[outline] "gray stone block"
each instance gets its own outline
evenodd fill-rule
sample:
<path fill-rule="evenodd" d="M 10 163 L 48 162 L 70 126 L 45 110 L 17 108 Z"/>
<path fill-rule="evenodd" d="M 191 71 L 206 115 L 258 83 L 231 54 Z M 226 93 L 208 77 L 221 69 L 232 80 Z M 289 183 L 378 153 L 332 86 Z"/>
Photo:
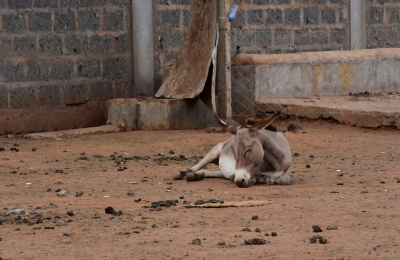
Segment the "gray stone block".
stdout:
<path fill-rule="evenodd" d="M 172 2 L 171 0 L 172 4 L 183 5 L 189 5 L 189 0 L 172 0 Z"/>
<path fill-rule="evenodd" d="M 291 24 L 300 25 L 300 9 L 285 9 L 285 23 L 287 24 Z"/>
<path fill-rule="evenodd" d="M 104 12 L 103 15 L 104 22 L 103 27 L 106 30 L 110 30 L 114 31 L 123 30 L 124 26 L 123 19 L 124 21 L 124 16 L 122 11 L 120 10 L 116 10 L 118 11 L 110 12 Z"/>
<path fill-rule="evenodd" d="M 28 69 L 27 72 L 27 80 L 30 81 L 47 81 L 49 78 L 49 66 L 47 62 L 45 61 L 39 61 L 31 60 L 27 62 Z"/>
<path fill-rule="evenodd" d="M 54 30 L 57 31 L 73 31 L 76 29 L 75 16 L 75 12 L 68 10 L 68 11 L 64 13 L 60 12 L 55 12 L 54 17 Z"/>
<path fill-rule="evenodd" d="M 190 18 L 190 11 L 185 9 L 183 12 L 183 24 L 186 28 L 187 27 L 189 26 Z"/>
<path fill-rule="evenodd" d="M 84 2 L 84 6 L 89 7 L 105 6 L 107 4 L 107 0 L 85 0 Z"/>
<path fill-rule="evenodd" d="M 15 14 L 3 15 L 1 16 L 2 20 L 2 31 L 6 32 L 15 33 L 20 33 L 25 31 L 25 17 L 23 13 L 13 13 Z"/>
<path fill-rule="evenodd" d="M 72 34 L 74 35 L 67 35 L 65 39 L 65 45 L 67 54 L 74 54 L 72 55 L 79 54 L 86 54 L 88 51 L 88 41 L 86 36 L 82 35 L 78 35 Z"/>
<path fill-rule="evenodd" d="M 290 44 L 291 40 L 290 38 L 291 32 L 288 30 L 282 29 L 278 29 L 276 30 L 275 31 L 275 44 L 280 45 L 286 45 Z"/>
<path fill-rule="evenodd" d="M 10 38 L 0 38 L 0 57 L 5 57 L 10 55 L 12 50 L 12 43 Z"/>
<path fill-rule="evenodd" d="M 0 0 L 0 7 L 2 8 L 6 7 L 6 0 Z"/>
<path fill-rule="evenodd" d="M 115 77 L 119 77 L 123 75 L 124 71 L 124 63 L 125 63 L 123 59 L 118 57 L 119 58 L 111 58 L 107 60 L 104 61 L 103 66 L 103 75 L 110 78 Z"/>
<path fill-rule="evenodd" d="M 332 43 L 336 43 L 341 44 L 345 43 L 346 39 L 346 31 L 342 29 L 341 29 L 334 28 L 330 29 L 330 40 Z"/>
<path fill-rule="evenodd" d="M 389 15 L 390 19 L 389 17 L 389 23 L 391 23 L 400 24 L 400 8 L 388 8 L 387 11 Z"/>
<path fill-rule="evenodd" d="M 336 23 L 336 13 L 335 9 L 325 8 L 321 11 L 321 22 L 323 23 L 332 24 Z"/>
<path fill-rule="evenodd" d="M 37 105 L 40 106 L 56 106 L 61 104 L 61 94 L 60 87 L 58 86 L 40 86 L 37 90 Z"/>
<path fill-rule="evenodd" d="M 10 106 L 11 109 L 20 109 L 25 108 L 34 107 L 36 102 L 34 89 L 30 87 L 27 88 L 13 88 L 9 90 L 9 94 Z"/>
<path fill-rule="evenodd" d="M 314 25 L 319 24 L 319 12 L 318 8 L 305 8 L 304 11 L 304 25 Z"/>
<path fill-rule="evenodd" d="M 39 39 L 39 50 L 41 54 L 50 55 L 62 55 L 63 53 L 63 44 L 62 39 L 60 36 L 54 35 L 53 36 L 49 36 L 44 38 Z"/>
<path fill-rule="evenodd" d="M 37 54 L 36 49 L 36 38 L 34 37 L 16 37 L 14 40 L 14 51 L 16 55 L 23 56 L 34 56 Z"/>
<path fill-rule="evenodd" d="M 247 30 L 241 30 L 238 32 L 237 41 L 238 45 L 242 47 L 251 46 L 254 44 L 254 36 L 253 31 Z"/>
<path fill-rule="evenodd" d="M 20 82 L 24 80 L 23 69 L 23 64 L 21 63 L 17 63 L 15 64 L 11 62 L 7 61 L 8 62 L 3 62 L 0 66 L 0 82 Z"/>
<path fill-rule="evenodd" d="M 0 109 L 7 109 L 8 107 L 8 91 L 4 86 L 0 86 Z"/>
<path fill-rule="evenodd" d="M 311 39 L 312 43 L 317 44 L 324 44 L 328 43 L 328 39 L 327 30 L 323 28 L 319 28 L 317 29 L 312 29 L 311 32 Z"/>
<path fill-rule="evenodd" d="M 113 94 L 113 98 L 132 98 L 133 96 L 133 90 L 132 81 L 128 80 L 119 80 L 115 82 Z"/>
<path fill-rule="evenodd" d="M 30 32 L 31 31 L 51 31 L 52 27 L 51 18 L 51 13 L 49 12 L 32 12 L 28 14 L 29 19 L 28 17 L 29 22 L 28 24 Z"/>
<path fill-rule="evenodd" d="M 276 9 L 267 9 L 266 12 L 267 16 L 266 20 L 266 24 L 281 24 L 282 22 L 282 10 Z"/>
<path fill-rule="evenodd" d="M 128 35 L 126 34 L 124 34 L 113 38 L 114 51 L 119 53 L 128 52 L 128 51 L 130 47 L 130 39 Z"/>
<path fill-rule="evenodd" d="M 124 5 L 129 5 L 131 2 L 131 0 L 110 0 L 110 4 L 115 5 L 121 6 Z"/>
<path fill-rule="evenodd" d="M 383 21 L 384 10 L 383 8 L 375 7 L 370 7 L 368 12 L 369 16 L 368 21 L 373 24 L 375 24 L 382 23 Z"/>
<path fill-rule="evenodd" d="M 112 43 L 111 38 L 96 35 L 90 38 L 89 46 L 89 49 L 91 53 L 106 53 L 110 52 L 112 45 Z"/>
<path fill-rule="evenodd" d="M 162 11 L 162 25 L 170 25 L 174 27 L 179 27 L 180 23 L 180 10 L 164 10 L 166 11 Z"/>
<path fill-rule="evenodd" d="M 8 8 L 13 9 L 31 8 L 32 6 L 32 0 L 8 0 Z"/>
<path fill-rule="evenodd" d="M 52 0 L 34 0 L 34 7 L 39 8 L 57 8 L 58 6 L 58 1 Z"/>
<path fill-rule="evenodd" d="M 291 3 L 291 0 L 276 0 L 278 5 L 289 4 Z"/>
<path fill-rule="evenodd" d="M 99 82 L 95 82 L 90 84 L 89 89 L 89 95 L 92 101 L 93 100 L 100 101 L 104 101 L 108 100 L 112 98 L 112 83 L 108 81 L 101 81 Z"/>
<path fill-rule="evenodd" d="M 262 24 L 263 22 L 263 10 L 249 10 L 248 13 L 248 23 L 251 24 Z"/>
<path fill-rule="evenodd" d="M 82 6 L 83 4 L 83 0 L 60 0 L 60 7 L 70 7 L 77 8 Z M 53 1 L 55 0 L 50 0 Z"/>
<path fill-rule="evenodd" d="M 296 46 L 307 45 L 311 43 L 310 41 L 310 37 L 309 32 L 306 28 L 306 30 L 298 30 L 293 33 L 295 33 L 294 38 L 294 45 Z"/>
<path fill-rule="evenodd" d="M 185 39 L 186 34 L 178 31 L 176 32 L 171 34 L 171 47 L 174 48 L 180 48 L 182 46 Z"/>
<path fill-rule="evenodd" d="M 269 0 L 253 0 L 253 3 L 256 5 L 265 5 L 270 3 Z"/>
<path fill-rule="evenodd" d="M 87 86 L 83 84 L 76 84 L 74 85 L 68 85 L 64 87 L 61 88 L 62 92 L 62 100 L 65 105 L 77 105 L 86 103 L 89 99 L 88 90 Z"/>
<path fill-rule="evenodd" d="M 79 11 L 78 13 L 79 25 L 79 29 L 82 30 L 96 30 L 99 28 L 100 22 L 100 16 L 99 11 L 91 10 L 87 10 L 83 11 Z"/>
<path fill-rule="evenodd" d="M 266 49 L 266 48 L 270 48 L 272 41 L 271 43 L 272 38 L 271 31 L 269 30 L 258 30 L 260 31 L 255 31 L 255 41 L 257 45 L 261 46 L 261 48 Z"/>
<path fill-rule="evenodd" d="M 245 26 L 245 19 L 244 12 L 241 12 L 237 15 L 236 20 L 236 21 L 234 25 L 234 28 L 241 28 Z"/>
<path fill-rule="evenodd" d="M 72 77 L 74 70 L 74 65 L 72 61 L 68 60 L 60 60 L 58 61 L 53 61 L 52 65 L 51 63 L 50 79 L 58 80 L 63 79 L 68 79 Z"/>
<path fill-rule="evenodd" d="M 85 60 L 81 60 L 77 62 L 77 76 L 80 77 L 93 77 L 100 76 L 100 61 L 97 59 L 87 59 Z"/>

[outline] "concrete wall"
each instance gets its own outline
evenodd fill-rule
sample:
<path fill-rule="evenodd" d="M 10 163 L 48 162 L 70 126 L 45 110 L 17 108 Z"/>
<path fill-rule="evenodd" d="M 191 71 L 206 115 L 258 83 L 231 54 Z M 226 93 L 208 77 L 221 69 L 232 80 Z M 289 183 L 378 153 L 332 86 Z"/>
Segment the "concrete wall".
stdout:
<path fill-rule="evenodd" d="M 131 34 L 130 0 L 110 0 L 106 1 L 80 0 L 0 0 L 0 134 L 45 131 L 101 125 L 106 122 L 105 101 L 115 97 L 133 97 L 131 75 Z"/>
<path fill-rule="evenodd" d="M 239 55 L 235 62 L 232 72 L 232 105 L 235 115 L 251 114 L 255 109 L 256 101 L 267 98 L 287 97 L 291 98 L 324 95 L 347 95 L 351 92 L 353 93 L 381 91 L 400 91 L 400 49 L 389 49 L 361 50 L 350 51 L 312 52 L 295 54 L 273 55 L 254 55 L 250 54 L 244 55 Z"/>

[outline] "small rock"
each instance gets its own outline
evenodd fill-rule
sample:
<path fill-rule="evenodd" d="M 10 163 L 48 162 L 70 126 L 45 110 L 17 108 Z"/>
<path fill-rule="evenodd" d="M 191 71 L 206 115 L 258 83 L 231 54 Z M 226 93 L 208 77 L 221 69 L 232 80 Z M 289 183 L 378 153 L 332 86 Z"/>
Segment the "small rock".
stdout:
<path fill-rule="evenodd" d="M 66 191 L 68 190 L 59 190 L 61 191 L 57 192 L 57 196 L 61 197 L 66 196 L 68 192 Z"/>
<path fill-rule="evenodd" d="M 309 239 L 310 241 L 310 243 L 315 243 L 320 239 L 324 237 L 317 235 L 314 236 Z"/>
<path fill-rule="evenodd" d="M 258 215 L 254 215 L 253 217 L 252 215 L 252 220 L 257 220 L 258 219 Z"/>
<path fill-rule="evenodd" d="M 20 209 L 16 209 L 8 211 L 6 214 L 6 215 L 17 214 L 25 214 L 26 212 L 26 210 L 21 208 Z"/>
<path fill-rule="evenodd" d="M 63 236 L 72 236 L 75 234 L 72 232 L 67 232 L 63 233 Z"/>
<path fill-rule="evenodd" d="M 327 244 L 327 242 L 328 242 L 326 238 L 319 238 L 319 240 L 318 240 L 320 244 Z"/>
<path fill-rule="evenodd" d="M 266 241 L 264 239 L 260 238 L 252 238 L 254 239 L 245 240 L 244 244 L 247 245 L 259 245 L 266 244 Z"/>
<path fill-rule="evenodd" d="M 329 225 L 327 228 L 327 230 L 338 230 L 338 226 L 336 225 Z"/>
<path fill-rule="evenodd" d="M 257 229 L 256 227 L 255 232 L 259 232 L 260 234 L 261 231 L 258 227 Z"/>
<path fill-rule="evenodd" d="M 77 191 L 75 196 L 78 197 L 83 197 L 81 196 L 85 193 L 81 191 L 78 192 Z"/>
<path fill-rule="evenodd" d="M 0 148 L 0 152 L 6 151 L 5 150 L 5 148 L 1 147 Z"/>
<path fill-rule="evenodd" d="M 192 241 L 193 246 L 194 245 L 201 245 L 201 240 L 198 238 L 194 239 Z"/>
<path fill-rule="evenodd" d="M 312 228 L 313 228 L 313 232 L 317 232 L 315 233 L 319 232 L 322 232 L 322 230 L 319 226 L 315 225 L 313 225 Z"/>
<path fill-rule="evenodd" d="M 276 232 L 272 232 L 271 235 L 272 236 L 277 236 L 277 233 Z"/>
<path fill-rule="evenodd" d="M 67 214 L 69 216 L 74 216 L 75 214 L 74 215 L 73 211 L 68 211 Z"/>
<path fill-rule="evenodd" d="M 240 231 L 249 232 L 250 232 L 252 231 L 248 228 L 244 228 Z"/>

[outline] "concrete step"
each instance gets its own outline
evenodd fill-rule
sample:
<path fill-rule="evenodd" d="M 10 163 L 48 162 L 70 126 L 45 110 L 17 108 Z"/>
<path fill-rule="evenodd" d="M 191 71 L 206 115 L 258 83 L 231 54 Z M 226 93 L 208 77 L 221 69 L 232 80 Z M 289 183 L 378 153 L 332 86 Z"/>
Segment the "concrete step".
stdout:
<path fill-rule="evenodd" d="M 107 101 L 107 112 L 108 124 L 115 125 L 127 131 L 138 130 L 167 130 L 190 129 L 201 129 L 205 128 L 211 124 L 216 124 L 216 121 L 212 113 L 204 103 L 199 99 L 164 99 L 142 98 L 133 98 L 129 99 L 113 99 Z"/>
<path fill-rule="evenodd" d="M 380 92 L 374 93 L 364 92 L 362 93 L 350 94 L 346 96 L 319 96 L 299 98 L 265 98 L 257 101 L 256 110 L 257 115 L 279 111 L 283 114 L 287 114 L 314 119 L 323 118 L 332 118 L 340 122 L 360 127 L 367 127 L 371 128 L 382 127 L 395 127 L 400 130 L 400 92 Z"/>

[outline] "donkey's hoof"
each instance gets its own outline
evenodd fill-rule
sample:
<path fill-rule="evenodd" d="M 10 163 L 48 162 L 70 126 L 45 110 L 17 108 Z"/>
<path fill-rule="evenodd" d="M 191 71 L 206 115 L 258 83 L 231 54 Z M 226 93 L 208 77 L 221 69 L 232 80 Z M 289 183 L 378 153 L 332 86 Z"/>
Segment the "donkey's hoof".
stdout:
<path fill-rule="evenodd" d="M 173 172 L 172 174 L 172 178 L 175 180 L 182 180 L 184 177 L 186 175 L 181 172 Z"/>
<path fill-rule="evenodd" d="M 286 185 L 290 185 L 291 183 L 291 176 L 286 174 L 282 175 L 277 181 L 277 184 Z"/>
<path fill-rule="evenodd" d="M 202 173 L 198 173 L 190 172 L 186 174 L 187 180 L 188 182 L 193 181 L 197 181 L 203 179 L 204 175 Z"/>

